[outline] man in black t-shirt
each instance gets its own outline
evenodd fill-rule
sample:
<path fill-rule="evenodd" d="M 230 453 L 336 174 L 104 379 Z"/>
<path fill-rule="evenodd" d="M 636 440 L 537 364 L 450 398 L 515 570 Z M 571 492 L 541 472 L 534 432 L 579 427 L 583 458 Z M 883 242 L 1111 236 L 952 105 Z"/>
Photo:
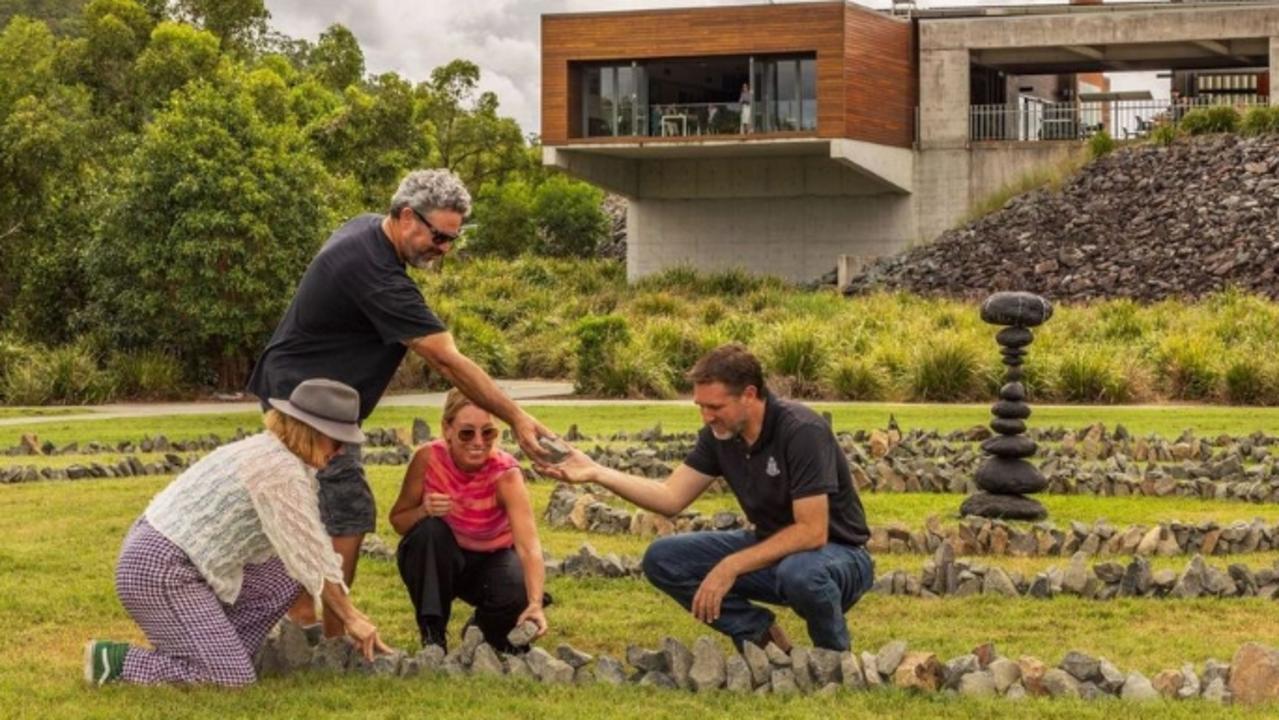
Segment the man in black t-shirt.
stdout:
<path fill-rule="evenodd" d="M 570 482 L 594 482 L 645 509 L 668 517 L 678 514 L 706 490 L 718 475 L 725 478 L 754 529 L 728 532 L 699 532 L 665 537 L 654 542 L 644 554 L 643 570 L 650 581 L 692 612 L 695 617 L 731 637 L 738 646 L 750 641 L 762 647 L 772 641 L 788 652 L 790 644 L 775 622 L 774 613 L 750 601 L 789 606 L 806 621 L 810 638 L 816 647 L 842 651 L 851 647 L 844 614 L 873 583 L 873 564 L 864 546 L 869 536 L 864 512 L 852 482 L 847 462 L 827 422 L 804 406 L 768 394 L 759 362 L 741 345 L 725 345 L 701 358 L 689 374 L 704 424 L 694 449 L 666 481 L 658 482 L 603 467 L 576 449 L 558 465 L 537 464 L 540 472 Z"/>
<path fill-rule="evenodd" d="M 445 170 L 419 170 L 405 176 L 393 197 L 388 215 L 364 215 L 347 222 L 329 238 L 308 267 L 285 314 L 255 366 L 247 388 L 265 404 L 269 398 L 287 398 L 300 382 L 314 378 L 334 379 L 359 391 L 361 423 L 372 413 L 408 350 L 418 353 L 426 363 L 476 403 L 510 425 L 524 451 L 536 459 L 544 456 L 537 437 L 552 434 L 504 394 L 482 368 L 459 352 L 443 323 L 429 308 L 417 286 L 406 272 L 406 263 L 424 269 L 452 248 L 471 205 L 470 195 L 456 176 Z M 358 446 L 350 446 L 317 475 L 321 515 L 343 561 L 348 586 L 353 580 L 362 537 L 375 529 L 376 507 L 360 461 Z M 291 615 L 300 622 L 315 621 L 309 598 L 300 597 Z M 341 623 L 325 614 L 325 631 L 330 636 L 341 635 Z"/>

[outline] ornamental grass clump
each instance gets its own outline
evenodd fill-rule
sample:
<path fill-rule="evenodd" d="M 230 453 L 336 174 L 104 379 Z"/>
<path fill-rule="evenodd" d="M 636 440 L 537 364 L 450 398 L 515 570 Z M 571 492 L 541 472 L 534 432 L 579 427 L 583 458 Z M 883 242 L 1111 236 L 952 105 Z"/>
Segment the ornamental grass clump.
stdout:
<path fill-rule="evenodd" d="M 830 346 L 824 337 L 825 328 L 818 322 L 806 319 L 785 322 L 763 341 L 761 360 L 766 371 L 784 380 L 794 395 L 817 394 L 827 364 L 831 356 Z"/>
<path fill-rule="evenodd" d="M 911 400 L 945 402 L 975 400 L 987 395 L 989 382 L 980 353 L 972 343 L 952 333 L 945 333 L 923 343 L 914 354 L 909 371 L 908 393 Z"/>
<path fill-rule="evenodd" d="M 1196 335 L 1175 335 L 1162 342 L 1157 351 L 1157 368 L 1164 385 L 1164 389 L 1169 397 L 1190 400 L 1209 400 L 1219 395 L 1221 376 L 1217 361 L 1224 353 L 1224 349 L 1217 343 Z"/>
<path fill-rule="evenodd" d="M 1069 352 L 1058 364 L 1053 393 L 1054 398 L 1069 402 L 1092 403 L 1121 403 L 1129 400 L 1132 395 L 1125 376 L 1116 359 L 1107 349 L 1095 347 L 1082 347 Z"/>
<path fill-rule="evenodd" d="M 826 380 L 826 384 L 837 399 L 855 401 L 873 401 L 886 399 L 886 391 L 885 372 L 867 360 L 856 357 L 845 357 L 831 364 Z"/>
<path fill-rule="evenodd" d="M 1236 359 L 1229 364 L 1224 374 L 1225 395 L 1228 402 L 1239 405 L 1268 405 L 1279 402 L 1279 369 L 1273 361 L 1264 361 L 1254 356 Z"/>

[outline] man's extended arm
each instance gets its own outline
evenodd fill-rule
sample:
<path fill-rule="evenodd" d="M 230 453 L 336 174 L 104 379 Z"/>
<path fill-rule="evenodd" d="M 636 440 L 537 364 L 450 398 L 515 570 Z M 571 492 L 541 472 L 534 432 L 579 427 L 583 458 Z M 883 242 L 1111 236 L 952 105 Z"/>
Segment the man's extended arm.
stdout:
<path fill-rule="evenodd" d="M 449 332 L 438 332 L 405 342 L 409 349 L 421 356 L 432 369 L 441 375 L 477 405 L 497 416 L 511 426 L 523 451 L 533 459 L 545 458 L 545 451 L 538 443 L 538 436 L 554 437 L 553 433 L 522 409 L 502 391 L 484 370 L 458 350 Z"/>
<path fill-rule="evenodd" d="M 599 465 L 579 450 L 573 448 L 568 457 L 557 465 L 537 465 L 538 471 L 549 477 L 575 483 L 594 482 L 641 508 L 669 517 L 680 513 L 709 486 L 714 479 L 697 471 L 685 464 L 679 465 L 665 481 L 658 481 L 629 474 Z"/>

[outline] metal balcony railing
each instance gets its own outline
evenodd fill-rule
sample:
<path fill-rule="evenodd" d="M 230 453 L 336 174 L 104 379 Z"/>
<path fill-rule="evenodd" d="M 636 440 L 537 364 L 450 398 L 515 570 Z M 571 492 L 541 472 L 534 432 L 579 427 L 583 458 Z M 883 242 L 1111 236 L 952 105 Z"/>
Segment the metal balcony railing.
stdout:
<path fill-rule="evenodd" d="M 969 136 L 972 141 L 1029 141 L 1085 139 L 1102 130 L 1115 139 L 1132 139 L 1146 136 L 1158 125 L 1178 122 L 1189 110 L 1216 105 L 1231 105 L 1242 111 L 1250 107 L 1267 105 L 1268 98 L 1256 95 L 1238 95 L 1225 98 L 1206 98 L 1193 100 L 1165 101 L 1108 101 L 1052 103 L 1026 97 L 1018 98 L 1017 104 L 972 105 L 969 110 Z"/>

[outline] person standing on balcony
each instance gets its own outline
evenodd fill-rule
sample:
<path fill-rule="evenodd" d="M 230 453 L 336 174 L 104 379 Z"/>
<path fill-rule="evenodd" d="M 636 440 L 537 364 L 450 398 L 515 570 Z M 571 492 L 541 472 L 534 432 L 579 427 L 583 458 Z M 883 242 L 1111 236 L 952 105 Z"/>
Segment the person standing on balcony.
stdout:
<path fill-rule="evenodd" d="M 739 103 L 741 108 L 740 117 L 740 134 L 749 134 L 752 130 L 752 95 L 749 83 L 743 83 L 739 99 Z"/>
<path fill-rule="evenodd" d="M 504 394 L 482 368 L 459 351 L 442 321 L 429 309 L 418 287 L 405 270 L 408 264 L 424 270 L 455 247 L 462 223 L 471 208 L 471 197 L 459 178 L 449 170 L 435 169 L 410 172 L 399 184 L 386 215 L 367 214 L 354 218 L 334 232 L 308 267 L 285 314 L 255 366 L 247 388 L 265 403 L 267 398 L 287 397 L 299 382 L 310 377 L 329 377 L 354 387 L 360 395 L 359 422 L 371 415 L 408 350 L 418 353 L 430 367 L 482 407 L 510 425 L 521 447 L 532 459 L 545 456 L 537 438 L 554 435 Z M 341 555 L 345 584 L 352 585 L 363 536 L 375 529 L 376 507 L 356 446 L 350 446 L 319 474 L 319 508 L 335 550 Z M 300 596 L 289 616 L 300 624 L 315 623 L 315 608 L 309 597 Z M 330 638 L 341 633 L 341 623 L 325 614 L 324 631 Z"/>

